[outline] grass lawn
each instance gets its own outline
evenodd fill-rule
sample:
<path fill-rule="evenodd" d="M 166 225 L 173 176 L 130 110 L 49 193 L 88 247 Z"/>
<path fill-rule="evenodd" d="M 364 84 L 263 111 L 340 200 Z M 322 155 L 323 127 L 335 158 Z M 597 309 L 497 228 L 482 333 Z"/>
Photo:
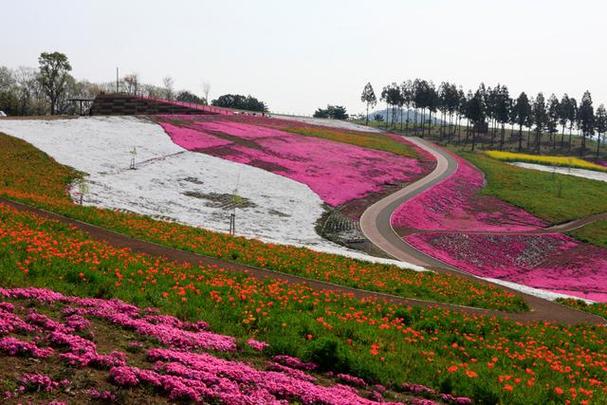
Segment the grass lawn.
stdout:
<path fill-rule="evenodd" d="M 581 228 L 570 233 L 574 237 L 583 241 L 593 243 L 603 247 L 607 248 L 607 221 L 599 221 L 592 224 L 587 225 Z"/>
<path fill-rule="evenodd" d="M 555 224 L 607 211 L 607 183 L 593 180 L 576 177 L 519 168 L 490 158 L 478 153 L 458 152 L 463 157 L 470 161 L 486 174 L 487 186 L 482 190 L 483 194 L 494 196 L 524 209 L 543 219 Z"/>

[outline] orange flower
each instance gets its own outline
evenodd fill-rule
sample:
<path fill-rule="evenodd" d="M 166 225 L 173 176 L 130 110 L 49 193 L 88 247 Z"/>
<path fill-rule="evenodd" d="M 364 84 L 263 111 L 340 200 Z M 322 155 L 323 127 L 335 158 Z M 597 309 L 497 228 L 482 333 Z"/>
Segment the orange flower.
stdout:
<path fill-rule="evenodd" d="M 459 368 L 455 365 L 450 366 L 447 370 L 449 373 L 453 373 L 457 371 L 458 369 Z"/>
<path fill-rule="evenodd" d="M 564 391 L 563 389 L 559 387 L 555 387 L 554 390 L 554 392 L 558 395 L 562 395 Z"/>
<path fill-rule="evenodd" d="M 378 355 L 379 353 L 379 345 L 377 343 L 373 343 L 371 346 L 370 350 L 370 354 L 374 356 Z"/>

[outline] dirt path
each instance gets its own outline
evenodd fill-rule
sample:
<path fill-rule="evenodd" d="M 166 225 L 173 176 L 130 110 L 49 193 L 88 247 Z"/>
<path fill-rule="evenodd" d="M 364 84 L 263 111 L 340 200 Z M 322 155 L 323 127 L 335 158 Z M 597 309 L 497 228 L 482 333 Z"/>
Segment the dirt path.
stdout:
<path fill-rule="evenodd" d="M 412 142 L 433 155 L 437 162 L 435 169 L 427 176 L 388 196 L 372 205 L 363 213 L 360 223 L 362 231 L 369 240 L 382 250 L 396 259 L 435 269 L 441 272 L 455 274 L 487 284 L 497 285 L 478 278 L 453 266 L 447 264 L 421 252 L 403 240 L 392 227 L 390 219 L 393 212 L 403 203 L 451 176 L 457 169 L 458 165 L 456 160 L 447 152 L 431 143 L 419 138 L 408 138 Z M 603 318 L 569 308 L 553 302 L 514 290 L 503 286 L 498 286 L 522 297 L 532 310 L 528 313 L 514 315 L 509 318 L 520 320 L 544 320 L 555 321 L 570 324 L 582 322 L 606 323 Z M 584 221 L 593 221 L 590 217 L 580 220 L 578 224 L 569 223 L 561 225 L 560 231 L 553 229 L 549 232 L 561 232 L 565 229 L 572 230 L 578 225 L 583 226 Z"/>
<path fill-rule="evenodd" d="M 290 283 L 303 283 L 315 289 L 332 291 L 350 294 L 358 298 L 375 298 L 398 304 L 410 306 L 419 306 L 427 308 L 443 308 L 472 315 L 497 316 L 523 322 L 532 321 L 545 321 L 560 322 L 571 325 L 588 322 L 598 324 L 604 324 L 605 320 L 601 317 L 567 308 L 547 301 L 539 300 L 550 306 L 545 308 L 528 301 L 533 310 L 523 313 L 514 313 L 443 303 L 401 297 L 389 294 L 353 288 L 332 283 L 250 266 L 229 262 L 214 258 L 137 239 L 94 225 L 21 203 L 1 198 L 0 203 L 10 206 L 20 211 L 30 212 L 39 216 L 72 225 L 87 233 L 91 239 L 107 243 L 115 247 L 132 249 L 132 251 L 162 257 L 179 262 L 205 266 L 215 265 L 230 271 L 243 272 L 262 280 L 269 278 L 283 280 Z"/>

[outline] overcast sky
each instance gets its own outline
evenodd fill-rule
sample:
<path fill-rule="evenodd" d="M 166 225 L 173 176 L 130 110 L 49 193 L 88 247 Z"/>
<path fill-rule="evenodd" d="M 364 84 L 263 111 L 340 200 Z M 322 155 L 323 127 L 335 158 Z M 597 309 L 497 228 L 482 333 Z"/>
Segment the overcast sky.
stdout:
<path fill-rule="evenodd" d="M 363 111 L 360 96 L 363 85 L 370 80 L 378 94 L 387 83 L 418 77 L 436 82 L 451 81 L 475 89 L 481 81 L 491 85 L 500 82 L 508 85 L 512 94 L 523 90 L 534 95 L 540 90 L 547 94 L 567 92 L 579 99 L 584 90 L 591 89 L 595 103 L 607 102 L 607 37 L 606 33 L 607 5 L 604 1 L 522 0 L 380 0 L 374 1 L 288 0 L 128 0 L 0 0 L 0 66 L 36 66 L 39 52 L 56 50 L 68 54 L 76 78 L 98 81 L 113 81 L 117 65 L 122 73 L 137 72 L 143 81 L 160 85 L 164 76 L 173 76 L 177 89 L 189 89 L 201 95 L 203 80 L 211 83 L 211 99 L 226 93 L 251 94 L 265 101 L 273 111 L 307 114 L 328 103 L 345 105 L 350 113 Z"/>

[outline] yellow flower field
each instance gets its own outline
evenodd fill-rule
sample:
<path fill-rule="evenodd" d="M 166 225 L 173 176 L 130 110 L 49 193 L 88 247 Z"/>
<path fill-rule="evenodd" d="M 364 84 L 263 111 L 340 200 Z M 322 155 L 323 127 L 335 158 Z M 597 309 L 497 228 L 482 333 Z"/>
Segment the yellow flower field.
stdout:
<path fill-rule="evenodd" d="M 557 156 L 535 155 L 520 153 L 497 151 L 493 150 L 491 151 L 486 151 L 485 154 L 490 157 L 501 161 L 514 162 L 521 162 L 534 163 L 538 164 L 556 166 L 577 168 L 598 171 L 607 172 L 607 168 L 599 165 L 579 158 L 566 156 Z"/>

